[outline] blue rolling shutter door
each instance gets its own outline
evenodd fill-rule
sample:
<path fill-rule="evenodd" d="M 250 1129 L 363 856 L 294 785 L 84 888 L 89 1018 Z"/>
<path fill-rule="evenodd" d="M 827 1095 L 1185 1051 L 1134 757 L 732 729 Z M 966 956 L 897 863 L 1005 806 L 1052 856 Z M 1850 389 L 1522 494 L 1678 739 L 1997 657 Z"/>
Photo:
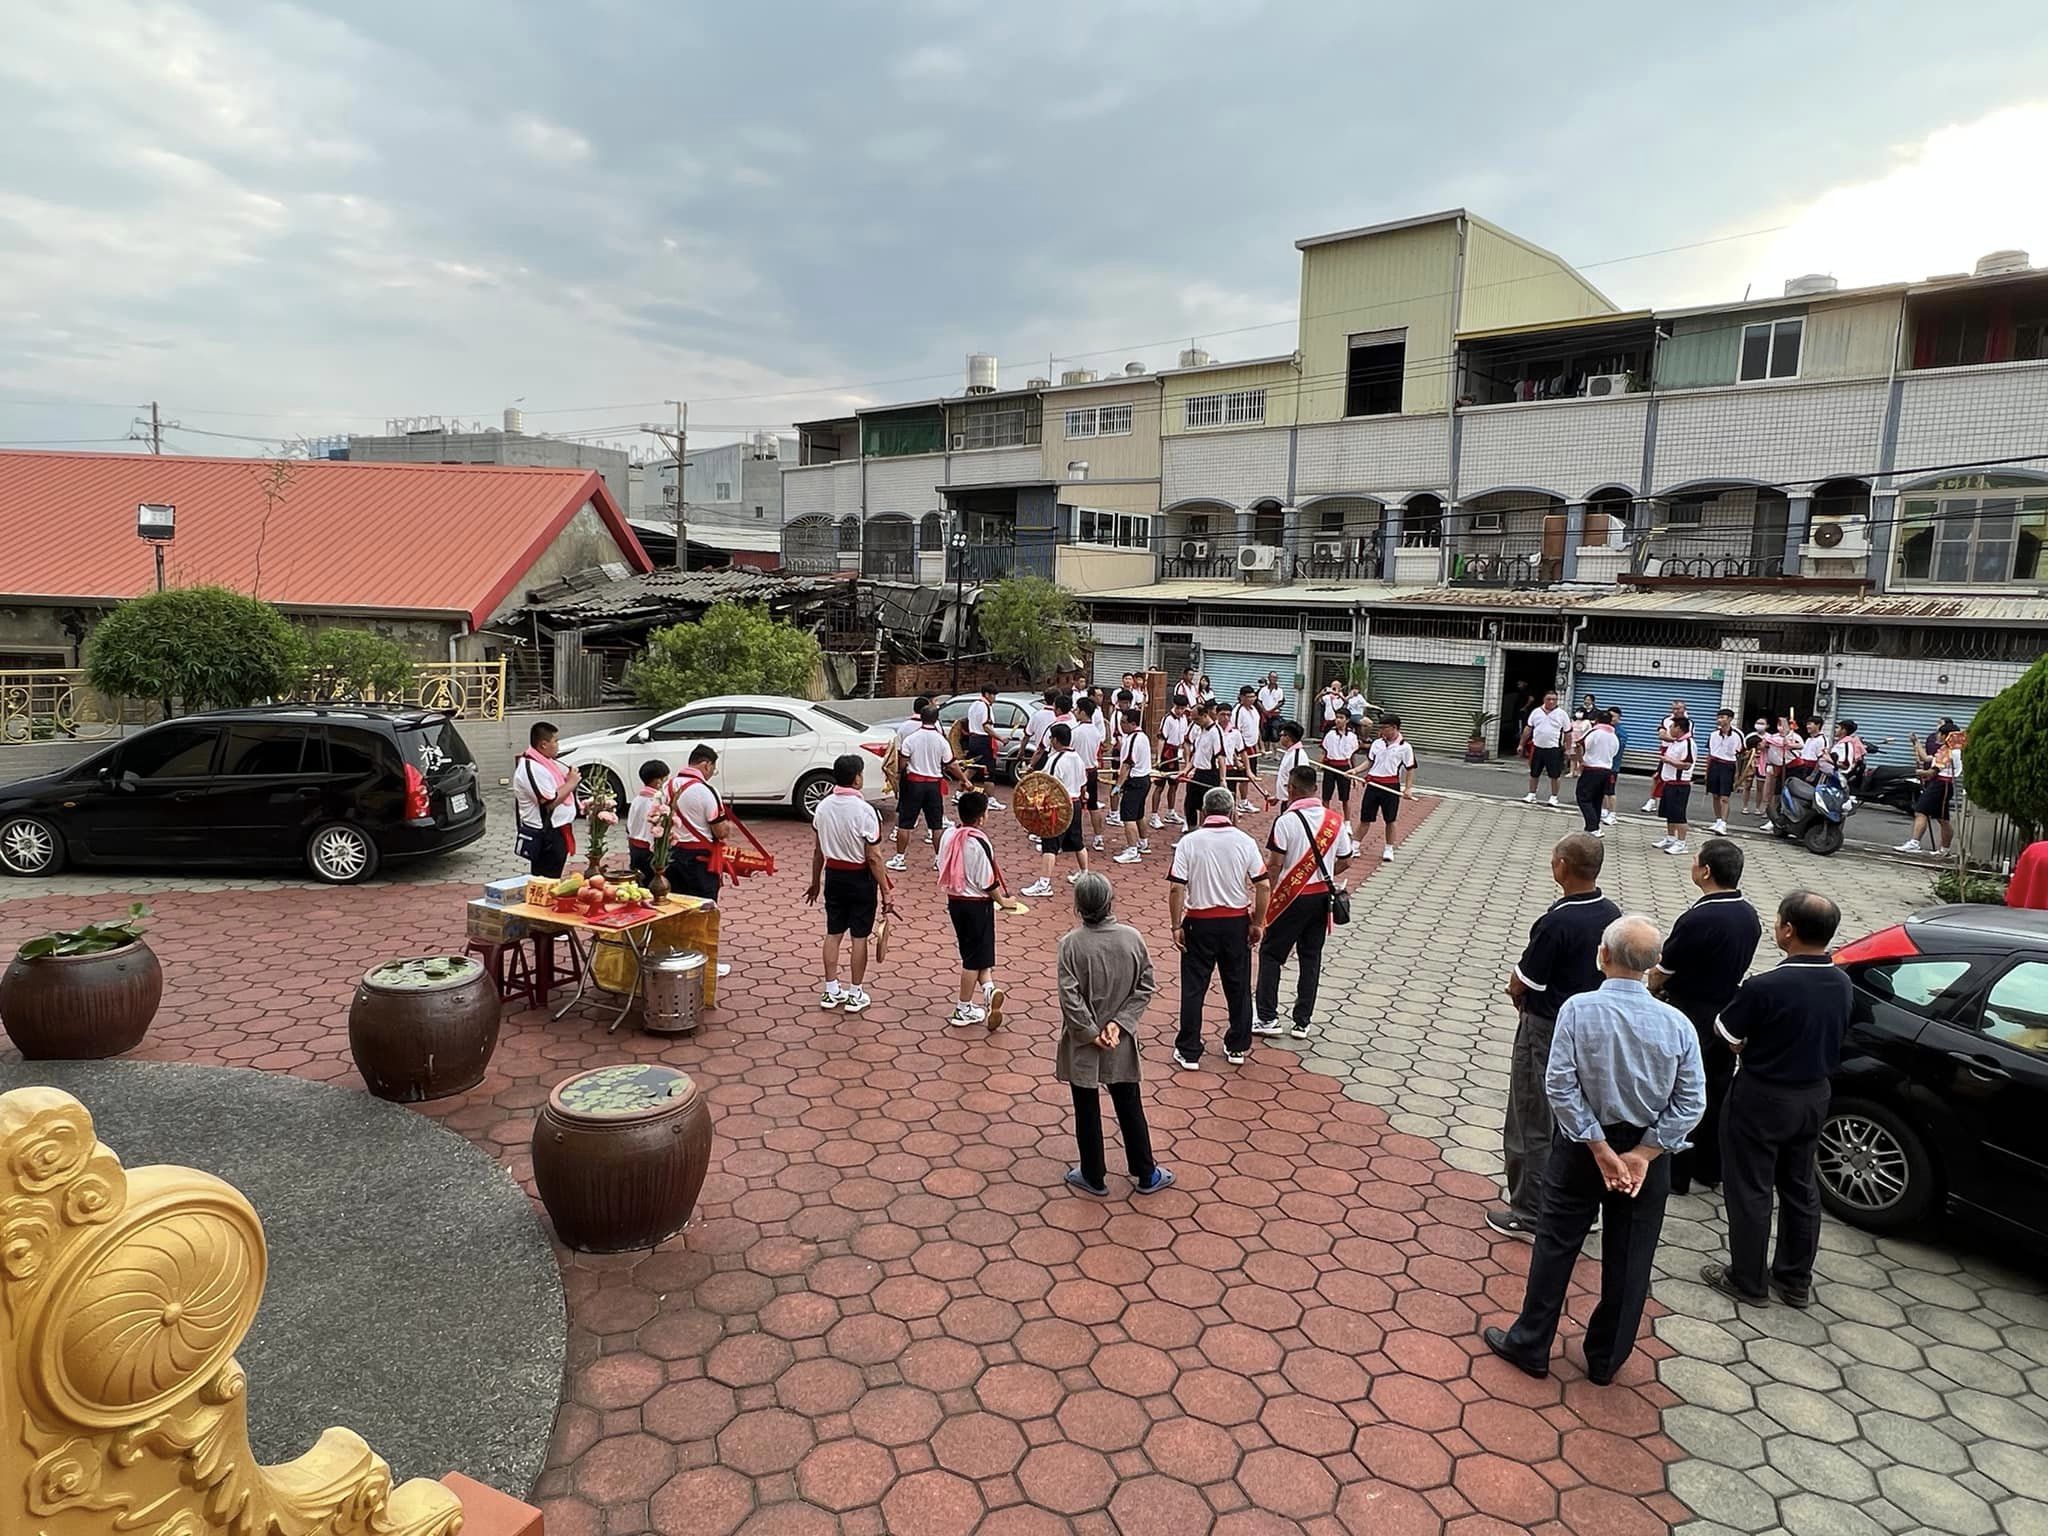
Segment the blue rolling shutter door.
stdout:
<path fill-rule="evenodd" d="M 1569 706 L 1574 708 L 1587 692 L 1593 693 L 1600 707 L 1619 707 L 1630 744 L 1623 767 L 1648 770 L 1658 760 L 1657 730 L 1670 711 L 1672 699 L 1684 699 L 1694 726 L 1696 751 L 1704 755 L 1705 737 L 1712 729 L 1721 704 L 1722 684 L 1718 678 L 1705 680 L 1593 674 L 1580 676 L 1574 680 Z"/>
<path fill-rule="evenodd" d="M 1874 760 L 1889 765 L 1907 765 L 1913 761 L 1912 739 L 1924 737 L 1944 714 L 1965 729 L 1985 700 L 1939 697 L 1934 695 L 1847 691 L 1840 692 L 1831 724 L 1844 719 L 1853 719 Z"/>
<path fill-rule="evenodd" d="M 1217 699 L 1227 707 L 1236 703 L 1238 689 L 1245 685 L 1258 686 L 1269 671 L 1278 671 L 1285 683 L 1298 663 L 1292 653 L 1252 653 L 1208 650 L 1203 653 L 1200 670 L 1209 676 Z"/>

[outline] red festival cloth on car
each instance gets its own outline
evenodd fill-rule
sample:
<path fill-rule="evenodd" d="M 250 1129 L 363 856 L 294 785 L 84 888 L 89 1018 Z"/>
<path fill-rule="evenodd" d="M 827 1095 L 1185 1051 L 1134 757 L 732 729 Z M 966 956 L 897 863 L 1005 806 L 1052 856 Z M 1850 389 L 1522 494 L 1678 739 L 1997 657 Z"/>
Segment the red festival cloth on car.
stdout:
<path fill-rule="evenodd" d="M 2048 910 L 2048 841 L 2036 841 L 2022 851 L 2006 893 L 2006 905 L 2010 907 Z"/>

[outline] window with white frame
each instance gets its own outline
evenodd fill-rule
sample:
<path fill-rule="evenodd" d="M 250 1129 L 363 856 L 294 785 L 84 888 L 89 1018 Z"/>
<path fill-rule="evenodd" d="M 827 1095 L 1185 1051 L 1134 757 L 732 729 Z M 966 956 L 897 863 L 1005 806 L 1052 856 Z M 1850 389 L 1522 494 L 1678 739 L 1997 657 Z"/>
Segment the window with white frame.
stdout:
<path fill-rule="evenodd" d="M 1184 426 L 1187 430 L 1231 426 L 1261 425 L 1265 419 L 1266 390 L 1260 388 L 1186 397 L 1184 404 Z"/>
<path fill-rule="evenodd" d="M 1138 550 L 1150 549 L 1152 518 L 1145 514 L 1126 514 L 1078 507 L 1075 511 L 1075 542 L 1079 544 Z"/>
<path fill-rule="evenodd" d="M 1744 325 L 1742 332 L 1739 378 L 1744 382 L 1797 377 L 1803 336 L 1803 318 L 1790 318 Z"/>
<path fill-rule="evenodd" d="M 1064 414 L 1065 434 L 1068 439 L 1092 438 L 1098 435 L 1098 410 L 1093 407 L 1067 409 Z"/>
<path fill-rule="evenodd" d="M 1101 436 L 1130 435 L 1133 429 L 1133 407 L 1131 402 L 1101 406 L 1098 412 L 1098 429 Z"/>
<path fill-rule="evenodd" d="M 1902 499 L 1900 507 L 1895 576 L 1901 581 L 1952 584 L 1994 584 L 2041 581 L 2048 568 L 2043 557 L 2044 537 L 2048 537 L 2048 495 L 2007 495 Z"/>

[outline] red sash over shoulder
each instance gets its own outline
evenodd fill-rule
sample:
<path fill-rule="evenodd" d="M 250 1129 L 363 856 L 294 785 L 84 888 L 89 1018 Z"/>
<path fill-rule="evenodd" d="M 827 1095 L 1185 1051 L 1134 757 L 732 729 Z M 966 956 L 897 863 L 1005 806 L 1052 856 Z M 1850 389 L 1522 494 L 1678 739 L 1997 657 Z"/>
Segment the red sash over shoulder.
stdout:
<path fill-rule="evenodd" d="M 1344 824 L 1344 816 L 1333 806 L 1323 809 L 1321 825 L 1314 828 L 1312 842 L 1314 851 L 1298 860 L 1276 883 L 1269 901 L 1267 920 L 1270 925 L 1295 898 L 1307 892 L 1329 888 L 1318 869 L 1319 855 L 1321 867 L 1327 870 L 1331 863 L 1331 850 Z M 1282 816 L 1295 816 L 1295 811 L 1283 811 Z"/>

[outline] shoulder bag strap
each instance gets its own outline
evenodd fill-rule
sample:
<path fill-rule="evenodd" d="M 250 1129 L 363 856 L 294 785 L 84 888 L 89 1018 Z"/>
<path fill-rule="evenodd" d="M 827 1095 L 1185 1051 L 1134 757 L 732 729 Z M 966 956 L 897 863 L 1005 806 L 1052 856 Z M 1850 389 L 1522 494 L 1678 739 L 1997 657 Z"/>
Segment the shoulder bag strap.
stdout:
<path fill-rule="evenodd" d="M 1310 825 L 1305 814 L 1297 809 L 1293 813 L 1303 826 L 1308 838 L 1308 849 L 1317 869 L 1318 875 L 1331 890 L 1335 890 L 1334 882 L 1324 862 L 1322 854 L 1317 842 L 1317 830 Z"/>

